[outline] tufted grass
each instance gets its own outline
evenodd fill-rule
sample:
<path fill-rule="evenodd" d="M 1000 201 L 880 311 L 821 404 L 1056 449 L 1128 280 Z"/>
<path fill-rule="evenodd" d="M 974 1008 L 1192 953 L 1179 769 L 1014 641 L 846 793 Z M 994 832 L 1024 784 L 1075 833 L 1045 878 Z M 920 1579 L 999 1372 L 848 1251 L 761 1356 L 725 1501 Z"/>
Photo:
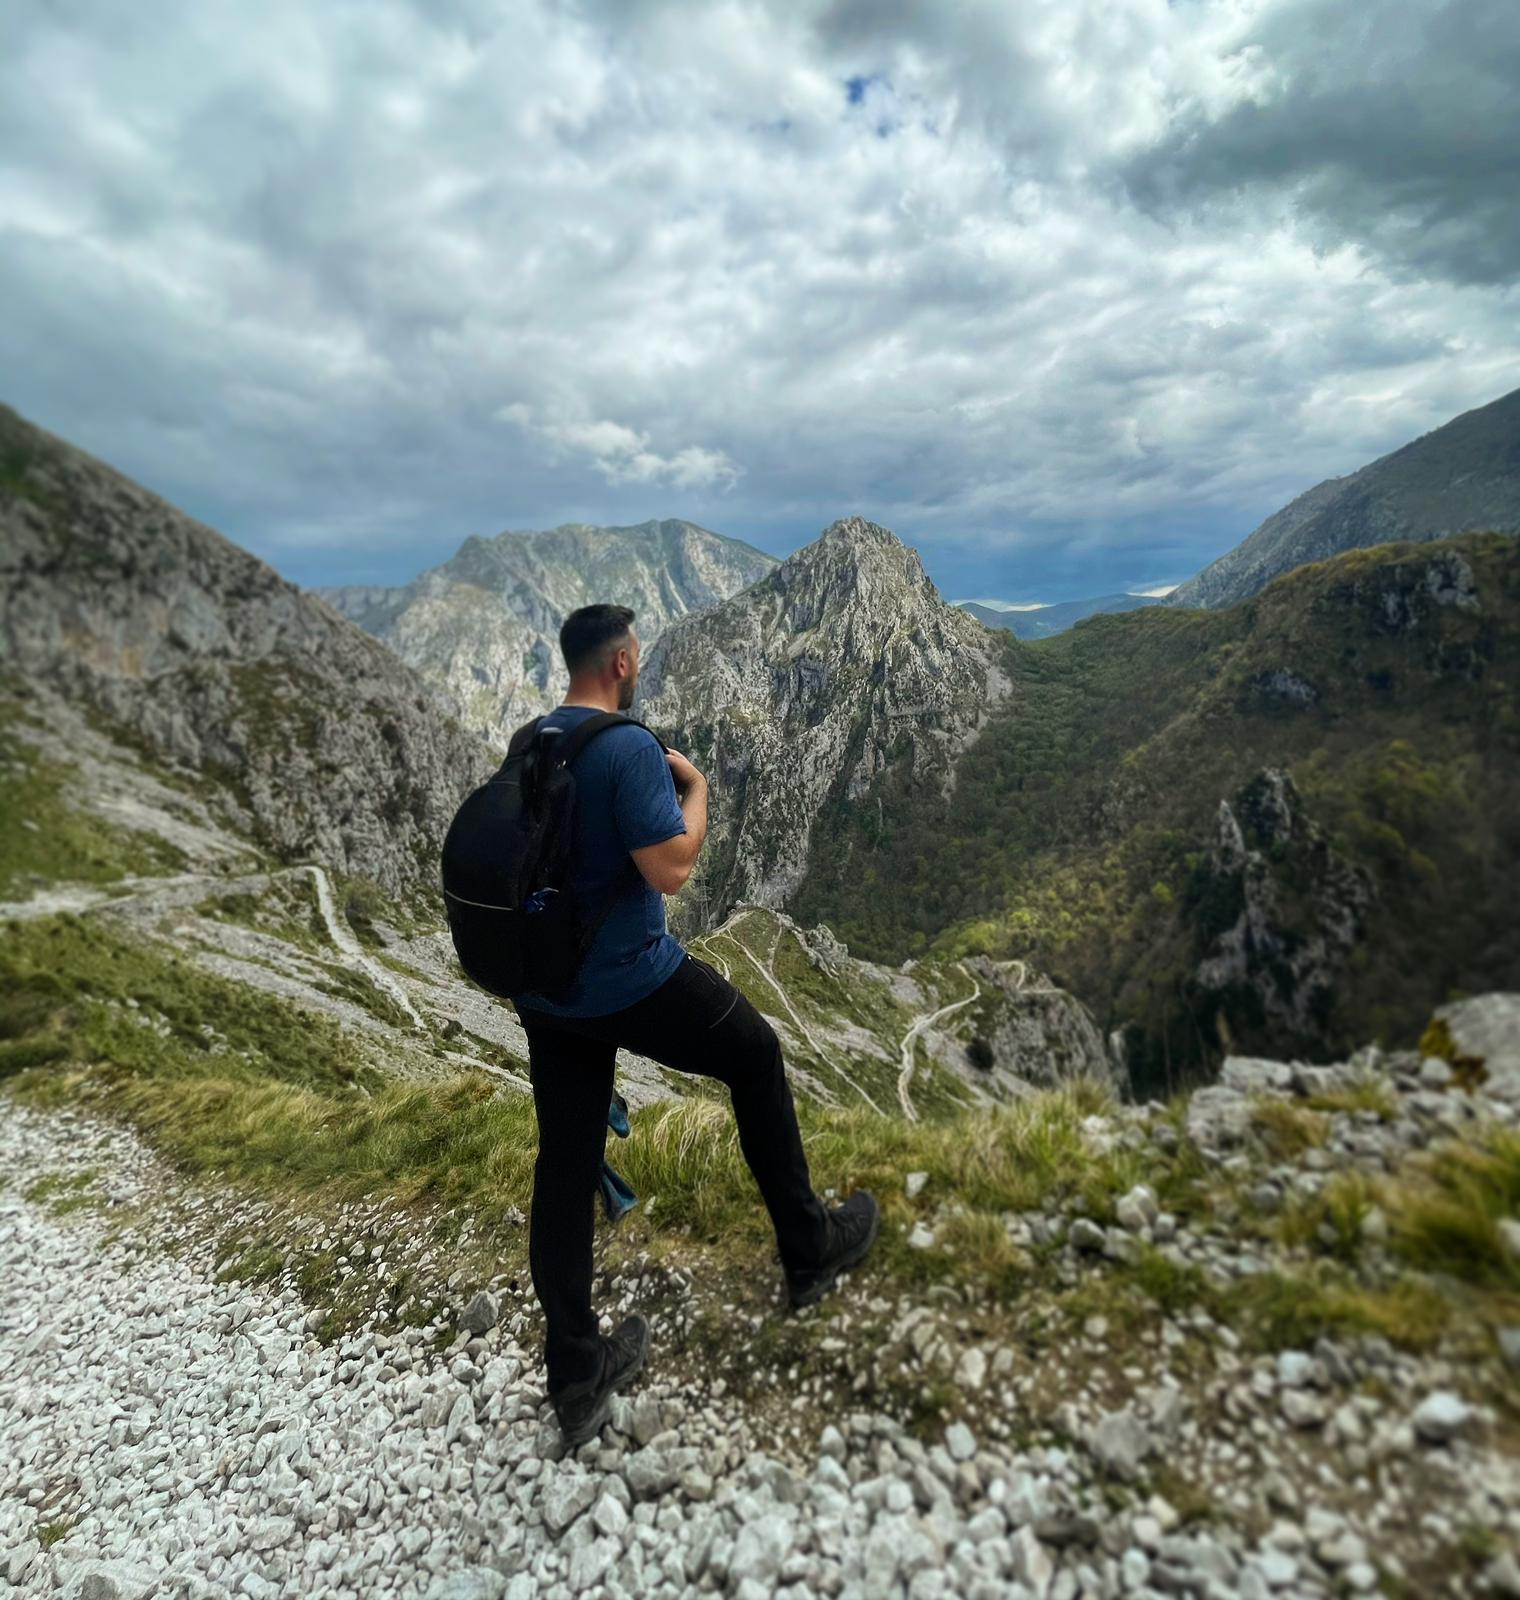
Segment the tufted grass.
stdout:
<path fill-rule="evenodd" d="M 1328 1140 L 1329 1125 L 1327 1116 L 1292 1102 L 1265 1097 L 1255 1100 L 1252 1116 L 1256 1130 L 1270 1155 L 1277 1161 L 1291 1161 L 1311 1148 L 1323 1146 Z"/>
<path fill-rule="evenodd" d="M 1442 1147 L 1388 1179 L 1336 1177 L 1312 1205 L 1293 1206 L 1279 1222 L 1279 1241 L 1297 1254 L 1274 1258 L 1268 1271 L 1226 1286 L 1152 1248 L 1129 1264 L 1088 1260 L 1075 1288 L 1050 1271 L 1049 1249 L 1018 1246 L 1008 1226 L 1023 1212 L 1081 1214 L 1110 1221 L 1117 1197 L 1139 1181 L 1153 1186 L 1164 1209 L 1201 1220 L 1230 1199 L 1220 1176 L 1186 1138 L 1171 1152 L 1113 1142 L 1106 1091 L 1082 1080 L 1064 1088 L 923 1122 L 801 1102 L 797 1110 L 815 1187 L 839 1196 L 870 1188 L 883 1209 L 881 1241 L 860 1276 L 870 1292 L 911 1292 L 947 1283 L 988 1307 L 1107 1309 L 1128 1338 L 1159 1317 L 1204 1308 L 1258 1349 L 1302 1344 L 1324 1332 L 1374 1332 L 1411 1347 L 1428 1345 L 1459 1317 L 1487 1329 L 1520 1288 L 1497 1223 L 1520 1208 L 1520 1135 L 1498 1131 L 1471 1145 Z M 530 1097 L 478 1072 L 403 1082 L 363 1065 L 349 1036 L 332 1019 L 205 973 L 164 945 L 119 934 L 106 920 L 67 915 L 10 925 L 0 947 L 0 1070 L 7 1092 L 34 1103 L 89 1102 L 136 1125 L 180 1168 L 298 1208 L 309 1202 L 376 1199 L 479 1222 L 514 1270 L 525 1245 L 521 1229 L 490 1227 L 530 1204 L 538 1132 Z M 703 1259 L 730 1294 L 743 1291 L 774 1246 L 768 1220 L 742 1154 L 726 1095 L 665 1102 L 634 1112 L 630 1139 L 607 1138 L 607 1155 L 643 1201 L 605 1240 L 609 1263 L 643 1249 L 670 1259 Z M 1319 1142 L 1327 1115 L 1265 1102 L 1267 1141 L 1301 1149 Z M 1363 1220 L 1373 1203 L 1385 1212 L 1399 1275 L 1367 1276 L 1359 1251 Z M 271 1273 L 287 1265 L 288 1243 L 250 1239 L 239 1271 Z M 1433 1288 L 1420 1274 L 1461 1278 L 1490 1296 L 1478 1307 Z M 920 1219 L 934 1230 L 930 1249 L 910 1248 L 907 1235 Z M 903 1179 L 914 1170 L 928 1175 L 920 1196 L 909 1201 Z"/>
<path fill-rule="evenodd" d="M 169 873 L 184 869 L 187 858 L 177 847 L 151 833 L 129 829 L 81 808 L 76 795 L 78 768 L 48 758 L 12 730 L 23 714 L 0 684 L 0 815 L 7 819 L 0 831 L 0 898 L 24 900 L 35 887 L 60 881 L 108 885 L 132 874 Z"/>
<path fill-rule="evenodd" d="M 1520 1135 L 1508 1129 L 1493 1129 L 1476 1143 L 1444 1141 L 1413 1166 L 1403 1182 L 1386 1188 L 1395 1249 L 1414 1266 L 1454 1276 L 1475 1286 L 1520 1293 L 1520 1257 L 1505 1244 L 1498 1223 L 1520 1213 Z"/>
<path fill-rule="evenodd" d="M 1352 1114 L 1370 1112 L 1383 1121 L 1393 1120 L 1398 1114 L 1397 1097 L 1389 1085 L 1374 1078 L 1365 1078 L 1346 1087 L 1309 1096 L 1302 1104 L 1311 1112 L 1332 1113 L 1343 1112 Z"/>

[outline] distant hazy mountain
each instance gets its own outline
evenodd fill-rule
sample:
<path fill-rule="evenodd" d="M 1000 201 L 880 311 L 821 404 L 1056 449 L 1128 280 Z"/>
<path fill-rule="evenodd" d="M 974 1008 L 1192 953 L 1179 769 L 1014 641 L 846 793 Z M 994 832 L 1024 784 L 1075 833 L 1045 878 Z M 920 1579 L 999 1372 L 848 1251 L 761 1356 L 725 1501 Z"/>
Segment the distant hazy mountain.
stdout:
<path fill-rule="evenodd" d="M 853 807 L 885 770 L 939 793 L 956 757 L 1009 687 L 1003 656 L 1014 642 L 999 640 L 941 598 L 915 553 L 882 527 L 853 516 L 839 521 L 756 584 L 703 615 L 673 624 L 646 660 L 637 711 L 707 770 L 713 781 L 712 829 L 695 889 L 706 899 L 695 920 L 719 918 L 740 900 L 780 907 L 806 870 L 813 829 L 832 809 Z"/>
<path fill-rule="evenodd" d="M 95 459 L 0 407 L 0 666 L 102 714 L 160 762 L 195 770 L 226 820 L 282 857 L 311 857 L 340 870 L 369 877 L 394 896 L 435 887 L 442 836 L 463 794 L 489 774 L 492 752 L 445 716 L 421 680 L 382 645 L 244 550 Z"/>
<path fill-rule="evenodd" d="M 1486 406 L 1464 413 L 1434 431 L 1344 477 L 1325 480 L 1259 525 L 1243 542 L 1172 592 L 1168 605 L 1217 608 L 1254 595 L 1277 575 L 1303 563 L 1324 559 L 1339 552 L 1401 539 L 1432 540 L 1471 530 L 1520 533 L 1520 393 L 1520 388 Z"/>
<path fill-rule="evenodd" d="M 1021 639 L 1038 639 L 1062 632 L 1084 618 L 1095 614 L 1124 612 L 1161 603 L 1160 598 L 1121 593 L 1082 600 L 1058 603 L 1031 610 L 1000 610 L 971 601 L 961 602 L 959 607 L 987 626 L 1005 629 Z"/>
<path fill-rule="evenodd" d="M 776 558 L 739 541 L 675 518 L 629 526 L 565 524 L 543 532 L 508 531 L 488 539 L 471 536 L 451 559 L 400 587 L 344 586 L 313 590 L 343 615 L 379 638 L 434 686 L 468 729 L 502 748 L 514 727 L 559 703 L 566 683 L 556 638 L 564 616 L 580 606 L 603 601 L 631 605 L 637 613 L 636 628 L 646 651 L 673 620 L 713 606 L 776 568 Z"/>

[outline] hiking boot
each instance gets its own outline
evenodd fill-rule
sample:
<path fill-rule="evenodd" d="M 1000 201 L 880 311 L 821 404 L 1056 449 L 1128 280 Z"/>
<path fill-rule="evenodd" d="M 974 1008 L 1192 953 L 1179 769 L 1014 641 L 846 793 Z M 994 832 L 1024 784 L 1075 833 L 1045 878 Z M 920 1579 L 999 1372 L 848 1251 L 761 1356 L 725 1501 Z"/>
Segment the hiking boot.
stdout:
<path fill-rule="evenodd" d="M 823 1263 L 807 1268 L 784 1268 L 790 1305 L 795 1309 L 811 1305 L 823 1297 L 835 1284 L 840 1274 L 858 1264 L 868 1253 L 877 1236 L 880 1220 L 879 1208 L 869 1191 L 856 1191 L 841 1205 L 828 1212 L 830 1239 Z"/>
<path fill-rule="evenodd" d="M 597 1376 L 571 1385 L 550 1398 L 567 1448 L 573 1449 L 596 1435 L 610 1416 L 612 1395 L 629 1384 L 644 1367 L 649 1345 L 649 1326 L 641 1316 L 630 1315 L 603 1342 L 603 1367 Z"/>

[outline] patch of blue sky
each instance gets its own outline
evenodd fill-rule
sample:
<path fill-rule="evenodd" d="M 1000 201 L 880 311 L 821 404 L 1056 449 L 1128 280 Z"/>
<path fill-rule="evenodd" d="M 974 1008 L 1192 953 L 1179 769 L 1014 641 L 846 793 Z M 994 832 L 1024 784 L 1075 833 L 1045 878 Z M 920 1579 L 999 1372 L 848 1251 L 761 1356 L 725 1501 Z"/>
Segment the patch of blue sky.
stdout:
<path fill-rule="evenodd" d="M 852 105 L 860 104 L 864 100 L 867 90 L 873 82 L 886 82 L 884 74 L 875 73 L 863 75 L 856 75 L 844 80 L 848 103 Z"/>
<path fill-rule="evenodd" d="M 857 74 L 843 81 L 848 106 L 858 106 L 863 104 L 874 87 L 879 86 L 884 93 L 872 95 L 878 109 L 893 100 L 892 82 L 883 73 Z M 878 138 L 888 138 L 902 127 L 902 119 L 879 113 L 873 128 Z"/>

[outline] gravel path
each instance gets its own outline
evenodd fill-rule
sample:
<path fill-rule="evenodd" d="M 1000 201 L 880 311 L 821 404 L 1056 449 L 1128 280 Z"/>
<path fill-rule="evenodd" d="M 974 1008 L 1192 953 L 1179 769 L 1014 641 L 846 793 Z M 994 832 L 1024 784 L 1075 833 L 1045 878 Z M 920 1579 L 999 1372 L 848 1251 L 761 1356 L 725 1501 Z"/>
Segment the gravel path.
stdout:
<path fill-rule="evenodd" d="M 359 971 L 399 1006 L 417 1028 L 425 1030 L 426 1024 L 402 987 L 388 971 L 366 954 L 352 930 L 345 921 L 337 916 L 329 880 L 324 869 L 314 863 L 292 870 L 304 870 L 310 873 L 315 889 L 319 909 L 332 942 L 349 966 Z"/>
<path fill-rule="evenodd" d="M 964 963 L 958 963 L 959 968 L 972 984 L 972 994 L 915 1018 L 905 1034 L 900 1047 L 901 1067 L 897 1084 L 899 1104 L 908 1121 L 919 1121 L 919 1116 L 910 1094 L 911 1081 L 915 1071 L 917 1043 L 920 1036 L 935 1023 L 973 1003 L 982 994 L 980 985 L 965 968 Z"/>
<path fill-rule="evenodd" d="M 599 1299 L 606 1326 L 636 1304 L 652 1318 L 652 1363 L 598 1438 L 567 1457 L 539 1383 L 539 1322 L 523 1287 L 493 1278 L 501 1303 L 454 1271 L 447 1320 L 389 1332 L 370 1321 L 328 1346 L 314 1335 L 328 1314 L 287 1288 L 218 1281 L 209 1219 L 236 1213 L 240 1232 L 281 1251 L 345 1240 L 338 1263 L 401 1260 L 423 1272 L 428 1256 L 415 1215 L 395 1212 L 391 1232 L 293 1215 L 171 1174 L 133 1132 L 81 1110 L 42 1111 L 6 1103 L 0 1148 L 0 1572 L 23 1594 L 90 1600 L 214 1600 L 391 1595 L 429 1600 L 676 1600 L 707 1594 L 742 1600 L 1160 1600 L 1291 1600 L 1365 1593 L 1520 1596 L 1520 1570 L 1507 1544 L 1520 1534 L 1520 1472 L 1501 1409 L 1461 1393 L 1471 1374 L 1440 1354 L 1413 1358 L 1369 1337 L 1244 1359 L 1231 1332 L 1201 1313 L 1170 1320 L 1111 1364 L 1104 1316 L 1031 1364 L 1006 1346 L 953 1342 L 954 1382 L 980 1399 L 963 1420 L 920 1439 L 890 1417 L 819 1399 L 818 1372 L 758 1368 L 758 1381 L 800 1426 L 784 1429 L 727 1398 L 724 1381 L 700 1366 L 677 1379 L 679 1330 L 716 1307 L 678 1270 L 671 1300 L 616 1275 Z M 880 1357 L 899 1377 L 940 1371 L 951 1315 L 850 1287 L 806 1317 L 831 1319 L 818 1352 L 851 1349 L 858 1378 Z M 1348 1117 L 1292 1183 L 1340 1160 L 1366 1162 L 1478 1115 L 1441 1062 L 1388 1061 L 1401 1113 L 1387 1124 Z M 1050 1270 L 1069 1275 L 1172 1229 L 1149 1190 L 1137 1185 L 1106 1229 L 1083 1216 L 1025 1219 L 1066 1236 Z M 1192 1097 L 1189 1131 L 1224 1158 L 1249 1090 L 1287 1076 L 1323 1090 L 1335 1069 L 1235 1061 L 1225 1083 Z M 1240 1242 L 1188 1233 L 1175 1244 L 1214 1273 L 1247 1271 Z M 1105 1138 L 1164 1126 L 1136 1107 Z M 778 1312 L 732 1319 L 739 1340 Z M 1167 1497 L 1212 1499 L 1201 1518 Z"/>
<path fill-rule="evenodd" d="M 20 1176 L 85 1168 L 103 1173 L 105 1208 L 59 1216 L 12 1188 L 0 1194 L 0 1266 L 8 1288 L 0 1308 L 0 1540 L 6 1575 L 22 1594 L 132 1600 L 154 1597 L 417 1596 L 442 1600 L 731 1595 L 737 1600 L 968 1596 L 973 1600 L 1062 1600 L 1147 1591 L 1128 1581 L 1164 1550 L 1176 1571 L 1228 1575 L 1228 1586 L 1201 1578 L 1195 1594 L 1268 1596 L 1268 1578 L 1222 1538 L 1176 1533 L 1176 1513 L 1156 1502 L 1119 1516 L 1087 1489 L 1085 1458 L 1051 1446 L 1011 1454 L 984 1448 L 963 1424 L 927 1448 L 889 1419 L 860 1413 L 820 1419 L 815 1468 L 803 1474 L 757 1450 L 741 1415 L 719 1401 L 698 1409 L 649 1374 L 598 1439 L 566 1458 L 538 1384 L 533 1321 L 520 1312 L 489 1328 L 497 1307 L 475 1304 L 481 1335 L 462 1330 L 441 1350 L 431 1326 L 395 1336 L 364 1331 L 327 1348 L 307 1332 L 312 1315 L 295 1294 L 217 1282 L 205 1251 L 168 1255 L 110 1227 L 111 1212 L 170 1193 L 181 1218 L 187 1201 L 133 1134 L 77 1115 L 11 1108 L 0 1130 L 0 1169 Z M 1278 1581 L 1272 1594 L 1328 1594 Z M 1266 1571 L 1282 1579 L 1281 1555 L 1265 1552 Z"/>
<path fill-rule="evenodd" d="M 783 1009 L 796 1027 L 800 1035 L 819 1061 L 829 1066 L 842 1081 L 849 1085 L 872 1110 L 880 1114 L 880 1109 L 869 1094 L 839 1062 L 835 1053 L 824 1048 L 797 1010 L 785 989 L 776 978 L 774 967 L 776 951 L 785 930 L 785 924 L 778 924 L 767 961 L 763 962 L 731 931 L 738 921 L 752 914 L 752 908 L 744 908 L 734 914 L 720 927 L 703 938 L 706 945 L 719 936 L 726 936 L 777 996 Z"/>

